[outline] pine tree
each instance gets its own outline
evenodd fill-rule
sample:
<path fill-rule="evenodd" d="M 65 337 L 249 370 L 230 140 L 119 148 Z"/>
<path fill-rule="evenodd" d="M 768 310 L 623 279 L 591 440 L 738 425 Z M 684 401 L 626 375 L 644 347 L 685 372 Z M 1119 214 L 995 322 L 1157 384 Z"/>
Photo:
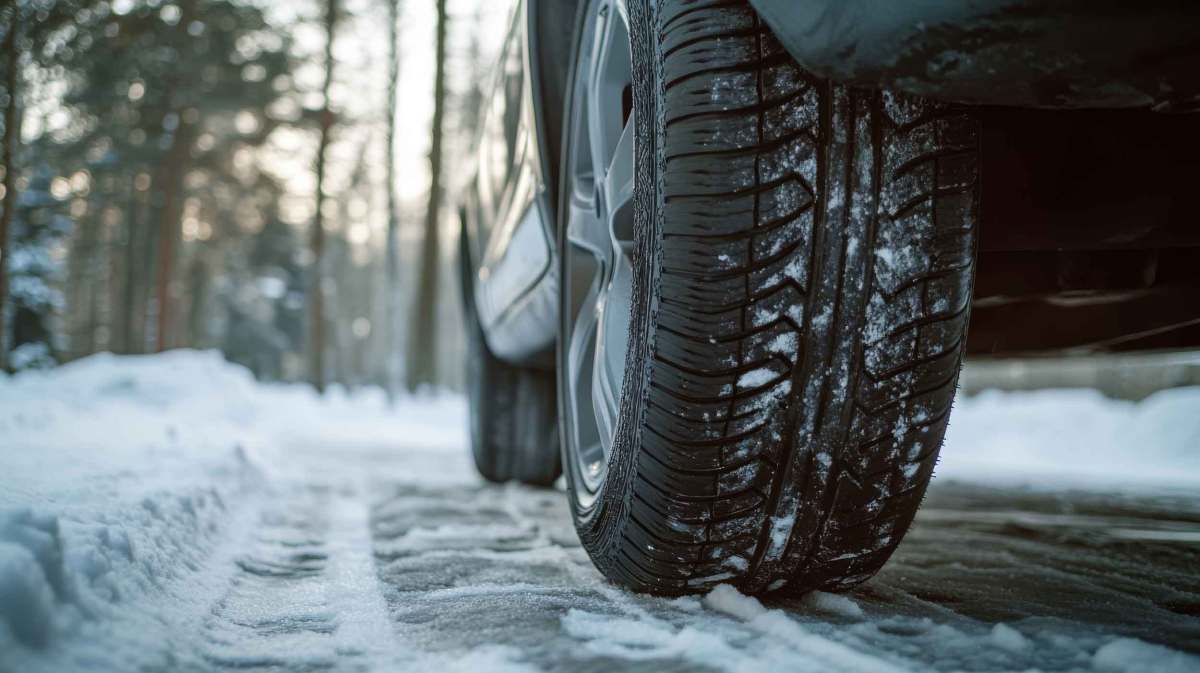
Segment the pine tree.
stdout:
<path fill-rule="evenodd" d="M 11 256 L 9 268 L 12 336 L 9 362 L 12 369 L 19 370 L 52 366 L 58 358 L 52 331 L 53 315 L 62 310 L 63 300 L 60 290 L 62 265 L 51 253 L 70 232 L 72 224 L 60 198 L 54 194 L 54 170 L 43 161 L 27 171 L 28 187 L 22 191 L 15 209 L 10 241 Z"/>
<path fill-rule="evenodd" d="M 62 101 L 73 117 L 73 133 L 62 134 L 59 173 L 67 175 L 83 169 L 93 177 L 85 216 L 79 217 L 72 251 L 97 259 L 72 260 L 71 286 L 106 283 L 108 292 L 72 290 L 71 315 L 95 315 L 112 339 L 106 344 L 81 343 L 75 350 L 79 355 L 101 346 L 134 352 L 194 343 L 193 329 L 204 324 L 212 306 L 210 277 L 221 264 L 222 235 L 240 237 L 239 227 L 221 223 L 236 219 L 241 204 L 255 200 L 254 188 L 241 184 L 234 169 L 239 153 L 261 145 L 278 123 L 263 112 L 287 93 L 274 86 L 278 77 L 290 72 L 287 35 L 269 24 L 256 6 L 228 0 L 190 0 L 177 4 L 139 3 L 120 15 L 102 5 L 77 13 L 71 38 L 66 40 L 54 67 L 73 73 Z M 204 211 L 186 215 L 187 203 L 206 203 Z"/>
<path fill-rule="evenodd" d="M 53 365 L 54 355 L 50 332 L 51 313 L 61 304 L 52 282 L 57 265 L 50 257 L 50 246 L 56 243 L 63 230 L 61 215 L 51 212 L 53 200 L 48 197 L 51 176 L 47 162 L 52 150 L 38 143 L 22 151 L 22 126 L 29 103 L 28 80 L 30 70 L 42 70 L 55 59 L 59 52 L 51 37 L 73 24 L 83 0 L 14 0 L 0 7 L 0 102 L 2 109 L 0 116 L 0 160 L 3 172 L 0 184 L 0 369 Z M 27 164 L 30 157 L 40 157 L 40 162 L 30 177 Z M 23 193 L 22 182 L 28 183 L 28 193 Z"/>

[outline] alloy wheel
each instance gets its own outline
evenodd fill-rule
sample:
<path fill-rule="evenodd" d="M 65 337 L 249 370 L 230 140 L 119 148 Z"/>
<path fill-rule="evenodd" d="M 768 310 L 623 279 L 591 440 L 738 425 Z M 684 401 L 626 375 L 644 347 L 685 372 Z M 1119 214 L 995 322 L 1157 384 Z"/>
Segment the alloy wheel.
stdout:
<path fill-rule="evenodd" d="M 565 173 L 566 204 L 562 275 L 562 337 L 560 361 L 564 422 L 565 469 L 573 470 L 576 496 L 584 506 L 593 501 L 603 486 L 618 418 L 630 324 L 633 252 L 634 136 L 632 105 L 632 61 L 627 8 L 622 0 L 594 0 L 588 8 L 578 48 L 567 140 L 568 152 Z"/>

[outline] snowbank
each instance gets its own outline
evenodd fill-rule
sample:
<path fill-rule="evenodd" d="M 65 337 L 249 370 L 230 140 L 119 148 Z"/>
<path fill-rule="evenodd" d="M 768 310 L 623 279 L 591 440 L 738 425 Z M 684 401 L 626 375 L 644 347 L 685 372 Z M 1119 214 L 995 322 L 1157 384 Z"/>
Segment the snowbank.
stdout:
<path fill-rule="evenodd" d="M 1161 391 L 1140 402 L 1115 401 L 1091 390 L 1082 389 L 1023 392 L 986 391 L 974 397 L 960 397 L 953 411 L 937 474 L 939 478 L 989 483 L 1097 489 L 1143 490 L 1179 489 L 1194 492 L 1200 481 L 1200 386 Z"/>
<path fill-rule="evenodd" d="M 322 400 L 306 387 L 259 385 L 245 369 L 227 363 L 215 352 L 178 351 L 149 357 L 94 356 L 57 369 L 0 378 L 0 653 L 17 644 L 40 651 L 68 634 L 99 629 L 106 620 L 142 615 L 151 637 L 201 614 L 212 597 L 194 590 L 207 568 L 235 551 L 224 549 L 250 506 L 291 463 L 286 452 L 301 446 L 327 447 L 331 463 L 346 443 L 393 451 L 415 443 L 434 453 L 463 450 L 462 402 L 449 396 L 404 400 L 399 409 L 391 409 L 377 390 L 352 397 L 336 390 Z"/>

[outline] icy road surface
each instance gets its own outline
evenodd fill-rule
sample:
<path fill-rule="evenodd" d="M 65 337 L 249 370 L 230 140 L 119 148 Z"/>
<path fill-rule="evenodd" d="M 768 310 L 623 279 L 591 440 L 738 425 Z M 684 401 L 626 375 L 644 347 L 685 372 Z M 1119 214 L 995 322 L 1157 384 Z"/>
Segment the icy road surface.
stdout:
<path fill-rule="evenodd" d="M 462 401 L 448 396 L 405 401 L 393 412 L 376 396 L 316 398 L 304 389 L 259 385 L 212 354 L 174 353 L 146 359 L 93 358 L 53 372 L 0 380 L 0 671 L 647 671 L 1095 671 L 1196 672 L 1200 661 L 1200 389 L 1167 391 L 1139 404 L 1117 403 L 1086 392 L 984 395 L 958 404 L 940 476 L 905 543 L 879 577 L 847 595 L 816 594 L 799 601 L 757 601 L 724 586 L 703 597 L 668 600 L 634 595 L 604 583 L 578 546 L 560 492 L 482 485 L 473 473 L 465 444 Z"/>

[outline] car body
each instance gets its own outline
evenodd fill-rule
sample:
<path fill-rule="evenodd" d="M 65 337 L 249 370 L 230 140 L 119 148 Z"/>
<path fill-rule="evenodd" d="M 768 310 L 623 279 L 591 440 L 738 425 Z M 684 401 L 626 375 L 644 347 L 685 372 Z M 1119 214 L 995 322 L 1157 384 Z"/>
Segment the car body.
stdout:
<path fill-rule="evenodd" d="M 981 237 L 969 352 L 992 356 L 1194 347 L 1200 344 L 1200 230 L 1191 200 L 1200 165 L 1200 122 L 1185 112 L 1200 104 L 1200 69 L 1196 63 L 1200 5 L 1182 2 L 1113 3 L 994 0 L 954 3 L 931 0 L 899 4 L 878 0 L 752 0 L 798 61 L 815 72 L 857 85 L 886 86 L 978 106 L 983 119 L 983 188 Z M 567 57 L 576 3 L 523 0 L 515 2 L 501 58 L 473 147 L 479 148 L 463 168 L 454 203 L 463 225 L 467 296 L 477 313 L 489 346 L 500 358 L 514 362 L 545 361 L 557 329 L 555 257 L 557 189 Z M 1035 331 L 1011 329 L 1033 322 L 1042 326 Z"/>
<path fill-rule="evenodd" d="M 1161 110 L 1195 110 L 1200 103 L 1200 73 L 1195 66 L 1198 16 L 1193 2 L 1170 0 L 1144 2 L 1080 0 L 908 0 L 902 3 L 885 0 L 751 0 L 758 11 L 801 65 L 817 74 L 854 85 L 894 88 L 918 95 L 989 105 L 1067 109 L 1100 108 L 1155 108 Z"/>

